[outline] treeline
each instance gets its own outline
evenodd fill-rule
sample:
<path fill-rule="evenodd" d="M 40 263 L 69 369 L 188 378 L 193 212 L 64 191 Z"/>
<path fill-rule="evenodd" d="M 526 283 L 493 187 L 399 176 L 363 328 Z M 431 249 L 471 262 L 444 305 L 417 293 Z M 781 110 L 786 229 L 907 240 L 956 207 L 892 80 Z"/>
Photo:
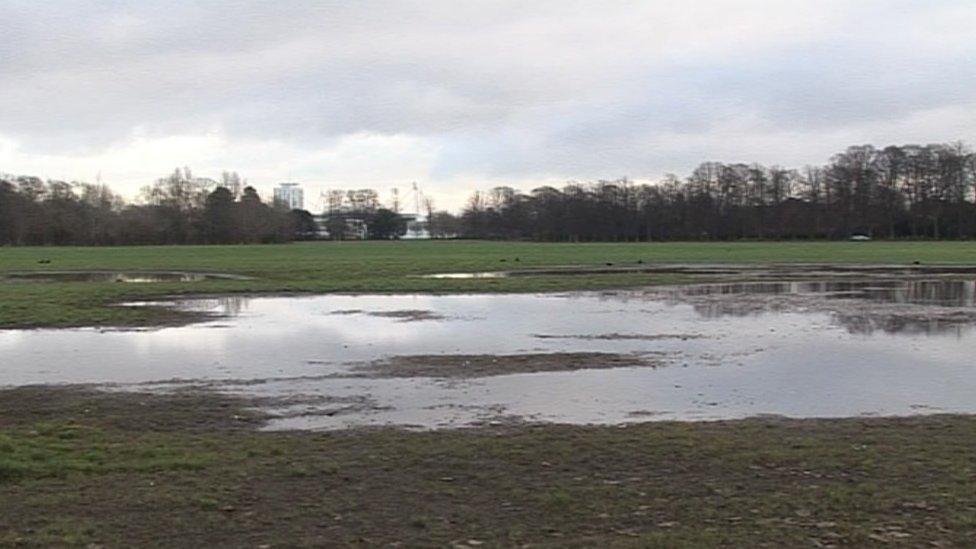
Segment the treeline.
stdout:
<path fill-rule="evenodd" d="M 315 236 L 315 225 L 309 212 L 292 211 L 263 202 L 254 188 L 245 185 L 237 174 L 225 172 L 222 182 L 193 177 L 189 169 L 177 169 L 170 175 L 143 189 L 141 204 L 128 204 L 105 185 L 42 180 L 36 177 L 0 177 L 0 245 L 116 245 L 125 244 L 270 243 Z"/>
<path fill-rule="evenodd" d="M 359 189 L 349 190 L 333 189 L 326 193 L 326 209 L 323 215 L 325 236 L 333 240 L 360 239 L 375 239 L 382 240 L 397 239 L 406 234 L 408 228 L 406 219 L 397 212 L 399 205 L 394 204 L 392 209 L 382 207 L 378 191 L 371 189 Z"/>
<path fill-rule="evenodd" d="M 748 164 L 703 163 L 684 180 L 672 175 L 655 184 L 636 184 L 629 179 L 567 184 L 561 189 L 543 186 L 526 194 L 505 186 L 474 194 L 459 216 L 433 209 L 431 201 L 424 202 L 426 233 L 433 237 L 450 237 L 560 241 L 605 241 L 779 239 L 840 239 L 861 235 L 877 238 L 976 238 L 976 155 L 963 144 L 887 146 L 856 146 L 832 157 L 826 165 L 795 169 Z M 50 181 L 24 176 L 0 176 L 0 245 L 78 245 L 232 243 L 269 243 L 321 237 L 322 232 L 309 212 L 266 203 L 235 173 L 224 173 L 221 181 L 193 177 L 189 169 L 179 169 L 143 189 L 140 203 L 128 204 L 104 185 Z M 331 238 L 399 238 L 407 231 L 407 221 L 398 211 L 396 197 L 392 208 L 383 208 L 375 190 L 363 189 L 328 194 L 323 231 Z"/>
<path fill-rule="evenodd" d="M 528 239 L 552 241 L 636 241 L 692 239 L 839 239 L 858 235 L 887 238 L 971 238 L 976 236 L 976 204 L 974 200 L 976 157 L 965 145 L 949 144 L 891 146 L 881 149 L 870 146 L 854 146 L 831 158 L 827 165 L 795 169 L 748 164 L 703 163 L 686 179 L 669 176 L 657 184 L 635 184 L 627 179 L 589 183 L 570 183 L 562 188 L 542 187 L 525 194 L 505 186 L 474 194 L 460 216 L 460 234 L 467 238 Z"/>

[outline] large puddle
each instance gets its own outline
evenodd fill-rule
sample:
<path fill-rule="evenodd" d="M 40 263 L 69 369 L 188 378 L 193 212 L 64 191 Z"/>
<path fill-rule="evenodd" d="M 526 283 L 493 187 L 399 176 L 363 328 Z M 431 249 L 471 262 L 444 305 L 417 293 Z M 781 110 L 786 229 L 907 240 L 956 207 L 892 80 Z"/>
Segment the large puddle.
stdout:
<path fill-rule="evenodd" d="M 203 299 L 176 302 L 172 306 L 224 315 L 204 323 L 146 331 L 52 330 L 0 331 L 0 384 L 93 383 L 123 388 L 166 390 L 190 386 L 249 396 L 275 416 L 269 428 L 337 428 L 378 425 L 449 427 L 511 421 L 594 423 L 608 424 L 653 420 L 710 420 L 773 414 L 795 417 L 833 417 L 976 412 L 976 331 L 976 282 L 960 280 L 885 280 L 716 284 L 622 292 L 523 295 L 382 295 Z"/>

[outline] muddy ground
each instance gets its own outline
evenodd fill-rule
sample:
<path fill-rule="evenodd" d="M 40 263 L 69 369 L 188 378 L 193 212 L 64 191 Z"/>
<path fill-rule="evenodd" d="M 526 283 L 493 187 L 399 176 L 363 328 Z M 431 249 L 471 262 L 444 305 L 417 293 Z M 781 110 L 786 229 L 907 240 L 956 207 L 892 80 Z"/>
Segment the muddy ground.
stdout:
<path fill-rule="evenodd" d="M 448 378 L 476 378 L 499 375 L 591 369 L 608 369 L 626 367 L 656 367 L 661 365 L 657 357 L 648 355 L 592 352 L 537 353 L 494 355 L 407 355 L 397 356 L 356 366 L 353 375 L 375 378 L 384 377 L 398 378 L 421 377 Z"/>
<path fill-rule="evenodd" d="M 446 320 L 446 317 L 429 310 L 420 310 L 410 309 L 387 311 L 367 311 L 356 309 L 334 311 L 329 314 L 338 315 L 364 315 L 377 317 L 394 319 L 400 322 L 411 322 L 435 320 Z"/>
<path fill-rule="evenodd" d="M 654 341 L 674 339 L 685 340 L 709 337 L 702 334 L 638 334 L 608 333 L 606 334 L 573 334 L 569 335 L 553 334 L 533 334 L 533 337 L 540 339 L 570 339 L 600 341 L 625 341 L 629 340 L 650 341 Z"/>
<path fill-rule="evenodd" d="M 937 416 L 897 419 L 802 420 L 764 419 L 708 423 L 656 423 L 617 427 L 541 426 L 521 425 L 429 432 L 380 429 L 319 433 L 254 431 L 261 420 L 243 400 L 199 392 L 164 395 L 96 392 L 82 387 L 27 387 L 0 392 L 0 545 L 6 546 L 167 547 L 210 546 L 235 547 L 332 546 L 736 546 L 777 547 L 790 546 L 967 547 L 976 536 L 976 420 L 968 417 Z"/>

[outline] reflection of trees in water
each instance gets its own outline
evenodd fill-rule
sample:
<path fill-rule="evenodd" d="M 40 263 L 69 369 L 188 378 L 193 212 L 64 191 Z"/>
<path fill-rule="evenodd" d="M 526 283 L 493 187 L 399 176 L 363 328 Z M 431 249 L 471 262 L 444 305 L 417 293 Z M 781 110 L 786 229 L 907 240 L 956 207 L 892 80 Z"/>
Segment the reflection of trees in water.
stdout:
<path fill-rule="evenodd" d="M 878 280 L 876 281 L 804 281 L 782 282 L 758 282 L 702 285 L 685 288 L 681 293 L 686 296 L 759 295 L 815 295 L 835 299 L 860 299 L 886 303 L 929 304 L 953 307 L 969 307 L 976 306 L 976 281 L 948 280 Z"/>
<path fill-rule="evenodd" d="M 836 313 L 832 316 L 836 322 L 846 328 L 849 333 L 869 335 L 877 331 L 892 334 L 920 334 L 929 335 L 954 333 L 958 336 L 971 330 L 971 326 L 961 322 L 919 317 L 906 317 L 894 315 L 881 315 L 877 316 L 865 315 L 849 315 Z"/>
<path fill-rule="evenodd" d="M 798 282 L 749 282 L 745 283 L 714 284 L 690 286 L 683 290 L 683 295 L 692 296 L 733 295 L 776 295 L 794 293 L 799 293 Z"/>
<path fill-rule="evenodd" d="M 839 298 L 847 297 L 857 299 L 866 299 L 877 302 L 905 304 L 924 304 L 939 305 L 951 307 L 970 307 L 976 305 L 976 293 L 973 288 L 976 284 L 972 281 L 922 281 L 887 282 L 883 284 L 871 283 L 847 283 L 844 288 L 827 288 L 823 291 L 836 293 Z"/>
<path fill-rule="evenodd" d="M 229 316 L 236 316 L 246 309 L 250 300 L 250 298 L 239 296 L 226 296 L 217 299 L 222 314 Z"/>
<path fill-rule="evenodd" d="M 249 302 L 251 298 L 242 296 L 223 296 L 214 298 L 186 300 L 180 303 L 181 306 L 192 309 L 208 311 L 216 311 L 222 316 L 237 316 L 243 311 L 247 309 Z"/>
<path fill-rule="evenodd" d="M 972 330 L 973 318 L 937 318 L 927 317 L 922 313 L 915 315 L 880 311 L 872 312 L 846 313 L 828 310 L 833 322 L 843 326 L 849 333 L 869 335 L 877 331 L 892 334 L 896 333 L 907 334 L 933 334 L 955 333 L 959 335 Z M 755 316 L 766 313 L 787 311 L 793 308 L 784 302 L 769 302 L 762 304 L 754 302 L 744 304 L 711 302 L 693 305 L 695 312 L 703 317 L 712 319 L 729 316 L 736 317 Z"/>
<path fill-rule="evenodd" d="M 909 305 L 928 305 L 953 308 L 970 308 L 976 306 L 976 281 L 942 280 L 915 280 L 909 281 L 881 280 L 877 281 L 821 281 L 743 283 L 699 286 L 686 288 L 682 293 L 686 296 L 708 299 L 691 304 L 696 313 L 706 318 L 716 318 L 726 316 L 746 316 L 802 308 L 815 310 L 820 308 L 825 312 L 831 313 L 834 321 L 847 329 L 850 333 L 869 334 L 879 331 L 887 333 L 929 334 L 970 331 L 974 318 L 969 314 L 935 314 L 921 310 L 858 310 L 851 312 L 836 309 L 842 305 L 834 300 L 863 301 L 880 304 Z M 821 299 L 835 301 L 831 303 L 816 302 Z M 762 296 L 781 296 L 772 299 Z"/>

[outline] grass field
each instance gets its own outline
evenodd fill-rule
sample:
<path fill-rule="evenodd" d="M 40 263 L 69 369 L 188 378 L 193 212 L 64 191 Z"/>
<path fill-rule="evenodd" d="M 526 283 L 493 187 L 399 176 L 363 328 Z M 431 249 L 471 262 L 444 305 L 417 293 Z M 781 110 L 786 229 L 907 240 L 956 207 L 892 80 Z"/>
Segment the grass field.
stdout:
<path fill-rule="evenodd" d="M 176 294 L 295 292 L 312 293 L 343 292 L 510 292 L 608 288 L 683 281 L 675 276 L 624 274 L 563 277 L 548 276 L 471 280 L 443 280 L 419 278 L 414 275 L 442 272 L 465 272 L 562 265 L 586 265 L 690 262 L 719 263 L 800 262 L 976 264 L 976 242 L 880 242 L 626 243 L 558 244 L 515 242 L 454 241 L 421 242 L 321 242 L 266 246 L 185 246 L 93 248 L 0 248 L 0 272 L 43 270 L 180 270 L 229 273 L 251 276 L 253 281 L 213 280 L 192 283 L 126 284 L 92 283 L 0 283 L 0 327 L 111 325 L 141 325 L 172 321 L 173 313 L 158 309 L 119 308 L 106 306 L 122 301 Z"/>
<path fill-rule="evenodd" d="M 427 432 L 393 430 L 271 433 L 249 430 L 253 416 L 237 402 L 214 396 L 97 394 L 69 389 L 24 388 L 0 393 L 0 546 L 205 547 L 381 546 L 706 547 L 811 547 L 854 546 L 967 547 L 976 535 L 976 461 L 971 450 L 976 431 L 973 418 L 944 416 L 906 419 L 787 420 L 763 419 L 708 423 L 652 423 L 621 427 L 526 426 Z"/>

